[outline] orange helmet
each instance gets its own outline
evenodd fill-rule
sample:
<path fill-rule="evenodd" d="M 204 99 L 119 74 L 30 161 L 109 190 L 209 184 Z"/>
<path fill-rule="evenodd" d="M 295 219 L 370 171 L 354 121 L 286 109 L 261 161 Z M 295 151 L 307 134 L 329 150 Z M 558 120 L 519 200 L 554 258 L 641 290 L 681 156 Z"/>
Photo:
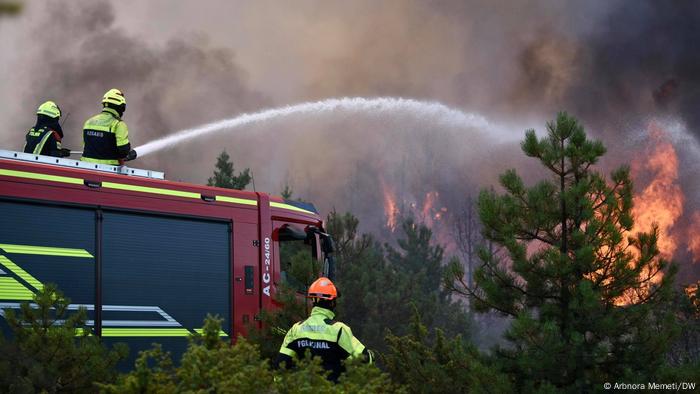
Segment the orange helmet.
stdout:
<path fill-rule="evenodd" d="M 328 300 L 333 300 L 337 298 L 338 294 L 337 290 L 335 286 L 330 279 L 324 277 L 320 277 L 310 285 L 307 297 L 310 298 L 318 298 Z"/>

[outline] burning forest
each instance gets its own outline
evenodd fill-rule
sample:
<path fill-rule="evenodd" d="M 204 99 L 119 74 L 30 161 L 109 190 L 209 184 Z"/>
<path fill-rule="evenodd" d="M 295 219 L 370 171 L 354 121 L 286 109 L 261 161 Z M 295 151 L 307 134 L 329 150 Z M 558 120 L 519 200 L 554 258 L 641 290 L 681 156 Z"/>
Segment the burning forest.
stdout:
<path fill-rule="evenodd" d="M 0 0 L 0 67 L 8 77 L 0 79 L 0 282 L 0 329 L 27 343 L 0 341 L 0 391 L 94 391 L 122 392 L 144 382 L 165 392 L 207 387 L 225 391 L 299 391 L 460 392 L 587 392 L 638 384 L 700 383 L 700 110 L 700 3 L 692 1 L 619 0 L 578 2 L 475 0 L 246 1 L 80 0 L 69 2 Z M 318 375 L 318 367 L 294 357 L 289 342 L 318 352 L 340 344 L 341 333 L 326 341 L 286 336 L 317 307 L 329 311 L 308 332 L 340 318 L 356 335 L 342 351 L 369 362 L 382 353 L 380 367 L 348 365 L 347 387 Z M 24 302 L 57 313 L 54 323 L 63 348 L 55 354 L 83 356 L 94 377 L 35 348 L 39 324 Z M 147 351 L 132 369 L 146 337 L 155 337 L 183 363 L 171 363 L 158 347 Z M 96 113 L 113 123 L 105 129 L 87 127 Z M 134 348 L 129 360 L 112 343 L 119 338 Z M 297 369 L 271 368 L 280 358 L 298 360 Z M 86 148 L 86 141 L 106 136 L 108 149 Z M 71 258 L 95 263 L 64 265 Z M 68 389 L 65 376 L 80 376 Z M 182 372 L 191 367 L 203 376 Z"/>

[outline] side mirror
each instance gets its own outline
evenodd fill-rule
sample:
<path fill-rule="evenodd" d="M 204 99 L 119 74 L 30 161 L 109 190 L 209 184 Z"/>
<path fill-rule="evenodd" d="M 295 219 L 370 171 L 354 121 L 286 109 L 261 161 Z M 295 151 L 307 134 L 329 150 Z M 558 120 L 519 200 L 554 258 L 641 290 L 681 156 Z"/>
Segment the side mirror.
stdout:
<path fill-rule="evenodd" d="M 332 238 L 329 234 L 322 234 L 321 237 L 321 247 L 323 252 L 327 254 L 331 254 L 335 252 L 335 247 L 334 242 Z"/>
<path fill-rule="evenodd" d="M 332 280 L 336 279 L 335 278 L 335 262 L 333 254 L 335 250 L 334 241 L 330 235 L 322 231 L 317 227 L 313 226 L 307 226 L 306 231 L 310 236 L 313 234 L 318 234 L 321 242 L 321 249 L 324 255 L 324 260 L 323 275 Z"/>
<path fill-rule="evenodd" d="M 334 242 L 330 235 L 322 231 L 317 227 L 313 226 L 307 226 L 306 231 L 310 238 L 314 234 L 319 234 L 321 242 L 321 249 L 325 254 L 329 254 L 334 253 L 335 249 Z"/>

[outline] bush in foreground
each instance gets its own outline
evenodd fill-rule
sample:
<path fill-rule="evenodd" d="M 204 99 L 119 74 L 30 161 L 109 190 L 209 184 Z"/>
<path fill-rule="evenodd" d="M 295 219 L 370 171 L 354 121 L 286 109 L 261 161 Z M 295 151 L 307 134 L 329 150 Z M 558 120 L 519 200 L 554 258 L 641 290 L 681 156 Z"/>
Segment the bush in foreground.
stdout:
<path fill-rule="evenodd" d="M 262 358 L 258 348 L 240 336 L 233 346 L 220 338 L 221 319 L 209 317 L 205 321 L 203 335 L 193 334 L 188 348 L 182 357 L 179 368 L 175 366 L 169 354 L 156 345 L 151 349 L 140 353 L 133 371 L 120 377 L 116 383 L 99 385 L 103 391 L 109 393 L 162 393 L 185 392 L 245 392 L 268 393 L 378 393 L 401 392 L 400 388 L 392 384 L 388 376 L 373 366 L 348 363 L 348 372 L 340 378 L 339 384 L 334 384 L 326 379 L 318 359 L 305 358 L 299 361 L 294 369 L 275 371 L 270 368 L 268 361 Z"/>
<path fill-rule="evenodd" d="M 56 392 L 86 392 L 95 391 L 94 382 L 108 383 L 115 381 L 117 374 L 115 367 L 118 362 L 126 357 L 128 351 L 125 345 L 120 344 L 111 349 L 106 348 L 97 337 L 91 335 L 91 331 L 86 325 L 86 310 L 82 307 L 75 313 L 70 313 L 68 308 L 70 301 L 53 285 L 49 284 L 34 295 L 33 303 L 23 302 L 18 313 L 10 309 L 5 310 L 5 319 L 12 331 L 12 339 L 6 339 L 0 335 L 0 392 L 11 393 Z"/>

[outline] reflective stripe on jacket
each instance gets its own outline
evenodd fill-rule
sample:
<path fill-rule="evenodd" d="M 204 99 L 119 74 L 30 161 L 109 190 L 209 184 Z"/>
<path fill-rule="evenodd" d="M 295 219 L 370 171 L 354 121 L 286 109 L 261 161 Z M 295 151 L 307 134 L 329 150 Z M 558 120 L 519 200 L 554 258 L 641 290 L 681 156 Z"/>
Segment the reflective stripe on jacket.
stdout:
<path fill-rule="evenodd" d="M 322 366 L 327 370 L 331 371 L 330 379 L 335 381 L 343 370 L 342 361 L 349 358 L 355 358 L 363 356 L 367 357 L 367 361 L 371 362 L 371 355 L 360 341 L 354 337 L 350 328 L 344 323 L 332 320 L 335 315 L 333 311 L 316 306 L 312 310 L 309 318 L 302 322 L 298 322 L 288 331 L 278 353 L 291 358 L 302 356 L 308 350 L 312 356 L 319 356 L 322 360 Z"/>
<path fill-rule="evenodd" d="M 24 152 L 34 154 L 61 157 L 60 152 L 61 147 L 60 138 L 56 132 L 47 127 L 35 128 L 30 129 L 26 136 L 26 142 L 24 148 Z"/>
<path fill-rule="evenodd" d="M 104 108 L 101 113 L 88 119 L 84 124 L 83 133 L 84 146 L 82 159 L 80 160 L 98 163 L 118 165 L 120 159 L 125 158 L 131 149 L 128 137 L 128 130 L 127 126 L 121 119 L 116 110 L 109 108 Z"/>

